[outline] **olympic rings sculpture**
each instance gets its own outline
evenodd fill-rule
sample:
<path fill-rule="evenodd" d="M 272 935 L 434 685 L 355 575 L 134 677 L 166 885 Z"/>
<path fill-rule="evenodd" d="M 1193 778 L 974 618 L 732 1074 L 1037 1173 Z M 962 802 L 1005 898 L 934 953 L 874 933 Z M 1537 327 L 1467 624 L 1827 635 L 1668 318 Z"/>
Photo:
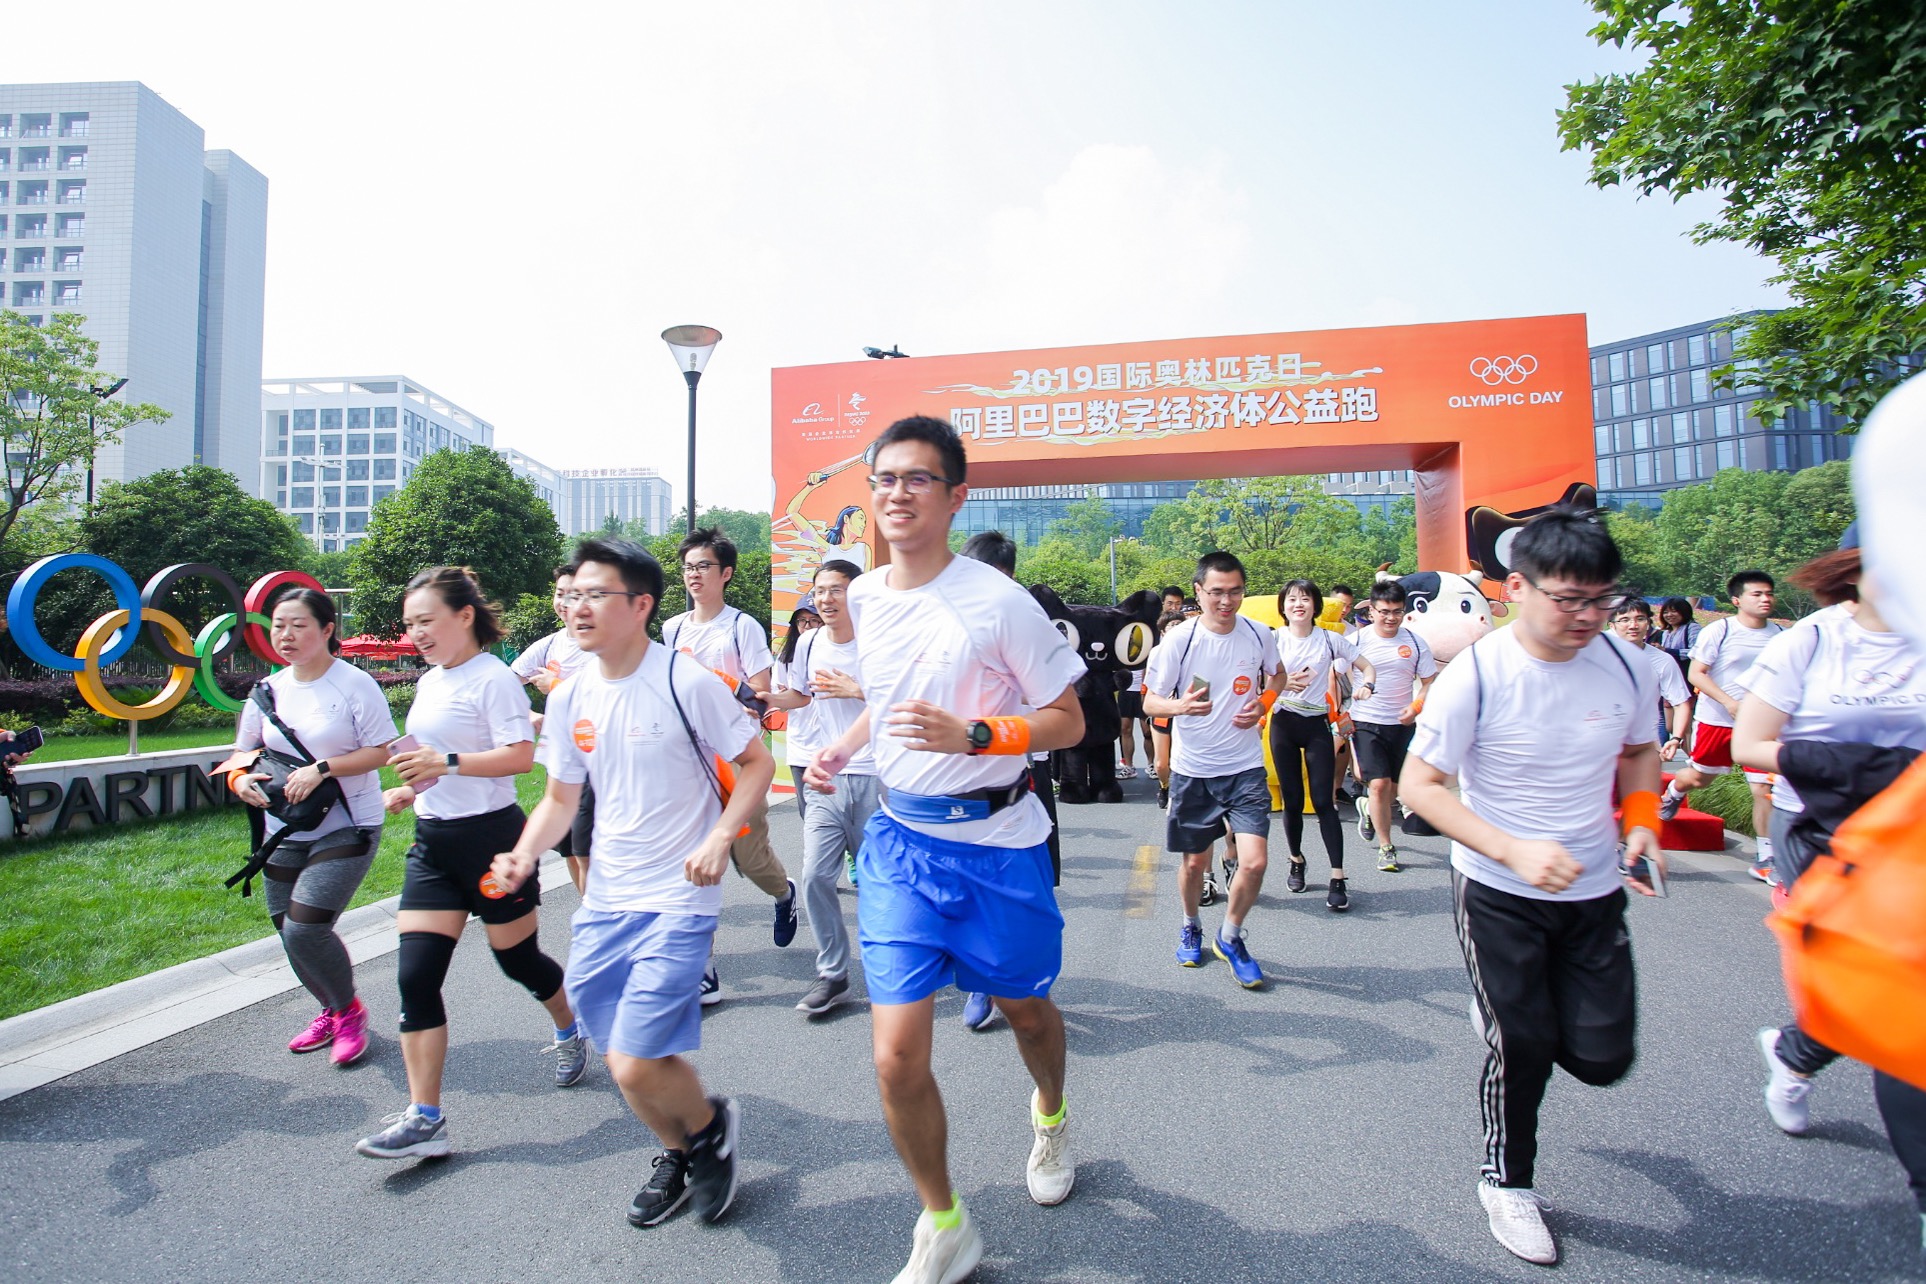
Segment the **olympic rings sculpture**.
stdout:
<path fill-rule="evenodd" d="M 1536 357 L 1528 354 L 1516 357 L 1504 356 L 1493 358 L 1479 357 L 1472 360 L 1469 366 L 1470 373 L 1490 387 L 1508 382 L 1514 384 L 1522 383 L 1526 378 L 1537 370 L 1539 364 Z"/>
<path fill-rule="evenodd" d="M 145 722 L 171 711 L 194 689 L 212 708 L 238 713 L 244 705 L 220 690 L 212 665 L 231 654 L 241 641 L 259 658 L 278 669 L 285 663 L 268 642 L 266 606 L 283 588 L 304 587 L 326 592 L 320 582 L 303 572 L 284 570 L 261 576 L 244 594 L 229 573 L 210 564 L 186 563 L 163 567 L 138 591 L 129 573 L 107 559 L 83 552 L 47 556 L 30 565 L 16 580 L 7 597 L 6 618 L 15 642 L 27 659 L 46 668 L 75 674 L 76 687 L 89 707 L 111 718 Z M 64 654 L 45 641 L 33 612 L 38 596 L 54 575 L 79 568 L 99 573 L 113 591 L 117 606 L 83 630 L 75 655 Z M 143 632 L 156 652 L 172 666 L 162 692 L 142 704 L 131 705 L 114 698 L 103 683 L 100 669 L 126 656 Z M 212 618 L 194 638 L 163 605 L 179 582 L 194 577 L 213 581 L 234 609 Z"/>

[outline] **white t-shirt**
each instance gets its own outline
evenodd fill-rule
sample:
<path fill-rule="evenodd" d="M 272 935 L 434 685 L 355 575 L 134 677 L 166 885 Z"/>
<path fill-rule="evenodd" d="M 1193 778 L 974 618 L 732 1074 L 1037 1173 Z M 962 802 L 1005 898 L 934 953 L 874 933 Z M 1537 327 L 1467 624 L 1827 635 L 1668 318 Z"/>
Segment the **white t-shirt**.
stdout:
<path fill-rule="evenodd" d="M 1031 595 L 993 567 L 958 556 L 931 582 L 907 591 L 889 587 L 887 566 L 865 573 L 850 585 L 848 597 L 868 705 L 876 773 L 886 789 L 925 796 L 947 796 L 1013 784 L 1028 768 L 1023 757 L 934 753 L 911 749 L 890 731 L 887 720 L 892 705 L 911 700 L 929 701 L 970 720 L 1016 715 L 1053 702 L 1085 672 L 1085 666 Z M 1050 822 L 1041 804 L 1033 795 L 982 820 L 930 825 L 894 817 L 908 828 L 954 842 L 1008 848 L 1032 847 L 1046 840 Z"/>
<path fill-rule="evenodd" d="M 1664 704 L 1676 707 L 1685 704 L 1693 698 L 1691 689 L 1677 663 L 1669 653 L 1649 643 L 1636 649 L 1653 670 L 1658 682 L 1659 697 Z"/>
<path fill-rule="evenodd" d="M 1869 632 L 1844 612 L 1821 611 L 1785 630 L 1765 647 L 1746 679 L 1750 693 L 1790 716 L 1778 738 L 1926 749 L 1926 666 L 1919 651 L 1898 634 Z M 1772 806 L 1793 813 L 1803 812 L 1803 802 L 1782 775 L 1774 780 Z"/>
<path fill-rule="evenodd" d="M 349 663 L 338 659 L 313 683 L 298 682 L 292 668 L 285 668 L 264 679 L 274 695 L 276 715 L 292 729 L 318 761 L 389 743 L 399 737 L 385 695 L 372 677 Z M 384 820 L 379 773 L 372 771 L 358 775 L 336 776 L 348 807 L 334 806 L 313 830 L 295 832 L 290 838 L 303 841 L 347 826 L 380 829 Z M 298 752 L 250 699 L 239 716 L 236 749 L 267 747 L 299 758 Z M 265 815 L 268 834 L 285 827 L 271 815 Z"/>
<path fill-rule="evenodd" d="M 664 625 L 663 639 L 671 648 L 690 654 L 705 667 L 726 672 L 741 680 L 770 669 L 773 662 L 766 635 L 758 622 L 733 606 L 726 605 L 707 623 L 696 622 L 693 612 L 685 612 L 672 618 Z"/>
<path fill-rule="evenodd" d="M 557 682 L 573 674 L 590 661 L 591 657 L 582 651 L 569 632 L 565 629 L 544 636 L 518 655 L 510 668 L 517 678 L 526 684 L 544 670 L 551 673 Z"/>
<path fill-rule="evenodd" d="M 1454 841 L 1452 866 L 1466 877 L 1520 897 L 1545 900 L 1584 900 L 1609 895 L 1619 884 L 1613 796 L 1622 748 L 1653 741 L 1652 711 L 1658 702 L 1657 677 L 1626 643 L 1603 633 L 1569 662 L 1546 662 L 1530 656 L 1518 641 L 1515 626 L 1486 635 L 1449 665 L 1431 688 L 1409 752 L 1439 771 L 1459 775 L 1462 801 L 1474 814 L 1513 835 L 1560 842 L 1583 867 L 1570 888 L 1554 895 L 1532 886 L 1505 866 Z"/>
<path fill-rule="evenodd" d="M 483 651 L 453 669 L 435 665 L 422 674 L 406 722 L 407 731 L 422 745 L 446 753 L 478 753 L 534 739 L 529 700 L 523 685 L 500 659 Z M 418 792 L 414 806 L 417 816 L 443 820 L 482 815 L 516 803 L 515 777 L 478 777 L 455 775 L 438 778 L 429 789 Z"/>
<path fill-rule="evenodd" d="M 1196 677 L 1209 681 L 1212 711 L 1207 717 L 1171 717 L 1171 770 L 1194 779 L 1225 777 L 1263 766 L 1262 732 L 1259 727 L 1238 728 L 1231 724 L 1235 715 L 1264 685 L 1265 677 L 1277 671 L 1278 657 L 1270 628 L 1238 615 L 1229 634 L 1217 634 L 1204 627 L 1201 616 L 1173 626 L 1152 655 L 1146 679 L 1148 690 L 1159 697 L 1182 698 Z"/>
<path fill-rule="evenodd" d="M 793 664 L 775 663 L 774 686 L 810 695 L 810 703 L 789 712 L 785 754 L 790 766 L 808 766 L 816 752 L 837 740 L 866 713 L 865 701 L 846 698 L 815 696 L 811 686 L 811 674 L 822 669 L 840 670 L 862 684 L 858 650 L 854 638 L 848 644 L 836 644 L 825 625 L 811 631 L 798 641 Z M 866 744 L 843 770 L 843 774 L 875 775 L 874 751 Z"/>
<path fill-rule="evenodd" d="M 1438 668 L 1430 648 L 1417 634 L 1401 625 L 1391 638 L 1380 637 L 1374 628 L 1367 627 L 1348 636 L 1361 657 L 1375 668 L 1375 683 L 1371 698 L 1353 700 L 1350 712 L 1355 722 L 1383 725 L 1397 724 L 1414 697 L 1418 680 L 1437 676 Z"/>
<path fill-rule="evenodd" d="M 1281 691 L 1275 706 L 1296 714 L 1323 716 L 1329 713 L 1325 698 L 1329 688 L 1326 676 L 1331 671 L 1344 672 L 1357 657 L 1357 650 L 1351 641 L 1339 634 L 1314 626 L 1308 636 L 1298 639 L 1288 627 L 1273 630 L 1278 663 L 1276 670 L 1288 676 L 1306 668 L 1313 670 L 1310 683 L 1301 692 Z"/>
<path fill-rule="evenodd" d="M 1746 692 L 1745 677 L 1768 642 L 1783 631 L 1782 627 L 1769 621 L 1762 628 L 1752 629 L 1735 623 L 1735 617 L 1728 616 L 1704 627 L 1689 659 L 1707 664 L 1711 681 L 1735 700 L 1742 700 Z M 1701 692 L 1697 698 L 1695 717 L 1706 725 L 1730 727 L 1734 724 L 1732 716 L 1719 702 Z"/>
<path fill-rule="evenodd" d="M 684 863 L 720 819 L 721 810 L 712 758 L 735 759 L 756 733 L 756 726 L 717 676 L 685 656 L 674 659 L 673 674 L 681 715 L 668 689 L 672 651 L 651 645 L 634 673 L 614 682 L 604 677 L 599 664 L 587 666 L 551 695 L 546 720 L 556 733 L 545 738 L 541 758 L 552 777 L 570 785 L 593 780 L 595 794 L 592 852 L 583 905 L 590 910 L 718 915 L 722 897 L 721 886 L 698 887 L 685 879 Z M 690 742 L 691 727 L 701 748 Z"/>

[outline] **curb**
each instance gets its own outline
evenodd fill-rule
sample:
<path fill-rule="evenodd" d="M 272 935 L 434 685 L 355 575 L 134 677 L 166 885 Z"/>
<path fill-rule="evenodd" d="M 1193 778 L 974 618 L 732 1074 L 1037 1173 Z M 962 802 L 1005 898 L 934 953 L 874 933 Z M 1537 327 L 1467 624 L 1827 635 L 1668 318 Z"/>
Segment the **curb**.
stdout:
<path fill-rule="evenodd" d="M 299 987 L 276 936 L 269 936 L 0 1021 L 0 1101 Z M 337 929 L 356 965 L 398 949 L 398 896 L 349 911 L 338 920 Z M 558 855 L 544 859 L 539 875 L 544 893 L 569 881 L 566 865 Z"/>

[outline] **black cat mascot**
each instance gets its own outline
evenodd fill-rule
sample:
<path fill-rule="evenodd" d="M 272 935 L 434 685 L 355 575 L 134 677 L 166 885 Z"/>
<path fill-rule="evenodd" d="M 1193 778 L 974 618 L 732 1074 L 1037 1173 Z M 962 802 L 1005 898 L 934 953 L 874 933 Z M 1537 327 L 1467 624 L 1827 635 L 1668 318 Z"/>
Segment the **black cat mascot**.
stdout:
<path fill-rule="evenodd" d="M 1115 675 L 1124 670 L 1139 670 L 1147 662 L 1160 612 L 1160 597 L 1151 589 L 1134 593 L 1118 606 L 1067 606 L 1049 586 L 1033 585 L 1029 590 L 1084 662 L 1088 672 L 1074 686 L 1084 713 L 1085 733 L 1078 746 L 1052 752 L 1052 770 L 1062 803 L 1123 802 L 1122 790 L 1116 778 L 1116 747 L 1121 728 Z"/>

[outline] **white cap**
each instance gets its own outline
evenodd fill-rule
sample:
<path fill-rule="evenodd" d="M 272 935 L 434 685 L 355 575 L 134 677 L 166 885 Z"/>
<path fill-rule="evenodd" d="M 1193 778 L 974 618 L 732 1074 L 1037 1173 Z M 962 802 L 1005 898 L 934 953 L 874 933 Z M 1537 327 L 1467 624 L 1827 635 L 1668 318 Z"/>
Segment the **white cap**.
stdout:
<path fill-rule="evenodd" d="M 1887 623 L 1916 646 L 1926 648 L 1926 568 L 1921 565 L 1920 552 L 1926 549 L 1926 374 L 1913 376 L 1882 399 L 1863 425 L 1851 465 L 1863 562 L 1876 586 L 1880 613 Z"/>

